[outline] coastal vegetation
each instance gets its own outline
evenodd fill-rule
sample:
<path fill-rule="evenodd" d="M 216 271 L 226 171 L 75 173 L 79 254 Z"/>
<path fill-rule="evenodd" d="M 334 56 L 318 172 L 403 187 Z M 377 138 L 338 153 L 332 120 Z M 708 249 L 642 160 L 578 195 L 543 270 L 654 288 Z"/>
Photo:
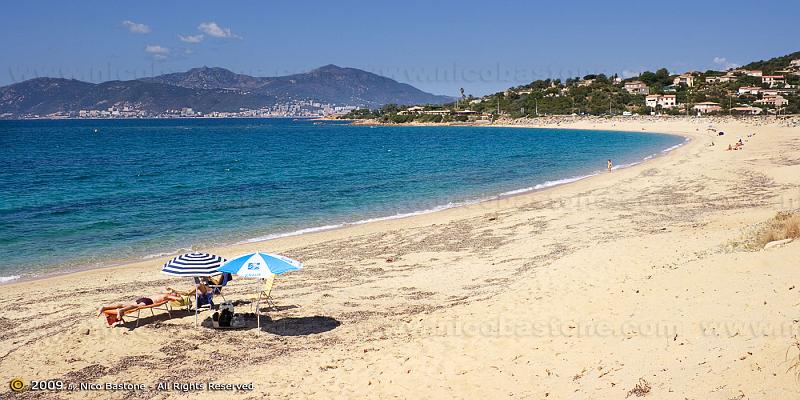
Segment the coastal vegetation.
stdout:
<path fill-rule="evenodd" d="M 683 74 L 675 74 L 663 68 L 623 79 L 617 75 L 594 74 L 565 79 L 543 79 L 481 97 L 462 95 L 457 101 L 441 105 L 407 105 L 389 104 L 379 108 L 355 110 L 342 117 L 348 119 L 371 119 L 386 123 L 429 122 L 452 122 L 474 120 L 492 120 L 501 116 L 513 118 L 553 115 L 580 115 L 661 114 L 674 115 L 702 113 L 731 114 L 800 114 L 800 99 L 796 89 L 800 83 L 800 51 L 788 55 L 725 70 L 690 71 Z M 674 97 L 674 105 L 653 104 L 656 95 Z M 762 77 L 780 76 L 782 81 L 772 82 Z M 641 90 L 631 90 L 630 86 L 641 82 Z M 694 108 L 699 104 L 712 105 L 706 108 Z M 648 94 L 652 100 L 648 105 Z M 780 96 L 776 104 L 775 96 Z"/>
<path fill-rule="evenodd" d="M 756 241 L 756 248 L 761 249 L 768 243 L 787 239 L 795 239 L 800 237 L 800 214 L 782 212 L 777 214 L 775 217 L 768 221 L 764 229 L 759 232 Z"/>

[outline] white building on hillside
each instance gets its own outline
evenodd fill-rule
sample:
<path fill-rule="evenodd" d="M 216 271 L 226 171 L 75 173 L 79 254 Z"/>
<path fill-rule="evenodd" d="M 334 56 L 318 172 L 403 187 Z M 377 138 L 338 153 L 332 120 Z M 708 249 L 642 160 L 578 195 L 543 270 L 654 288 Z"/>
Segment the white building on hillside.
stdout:
<path fill-rule="evenodd" d="M 649 94 L 649 89 L 646 84 L 642 82 L 637 80 L 638 81 L 632 81 L 624 83 L 624 89 L 632 94 L 645 94 L 645 95 Z"/>
<path fill-rule="evenodd" d="M 762 81 L 762 83 L 771 85 L 769 86 L 771 87 L 780 84 L 785 84 L 785 77 L 780 75 L 766 75 L 761 77 Z"/>
<path fill-rule="evenodd" d="M 796 93 L 796 89 L 778 88 L 772 88 L 768 89 L 762 89 L 760 93 L 764 96 L 777 95 L 785 95 L 783 94 L 791 95 Z"/>
<path fill-rule="evenodd" d="M 398 115 L 417 115 L 421 114 L 424 110 L 424 107 L 420 106 L 414 106 L 398 112 Z"/>
<path fill-rule="evenodd" d="M 659 106 L 664 109 L 669 109 L 677 106 L 676 95 L 667 94 L 663 95 L 655 94 L 646 96 L 645 102 L 647 107 L 655 108 Z"/>
<path fill-rule="evenodd" d="M 694 76 L 688 73 L 684 74 L 682 74 L 674 78 L 673 83 L 674 85 L 678 85 L 683 84 L 689 87 L 693 87 L 694 85 Z"/>
<path fill-rule="evenodd" d="M 762 113 L 763 111 L 762 109 L 758 107 L 746 106 L 738 106 L 740 107 L 735 107 L 731 108 L 731 112 L 733 113 L 745 115 L 758 115 Z"/>
<path fill-rule="evenodd" d="M 726 83 L 734 81 L 738 80 L 736 79 L 738 78 L 734 75 L 730 73 L 722 76 L 714 76 L 706 77 L 705 79 L 706 83 Z"/>
<path fill-rule="evenodd" d="M 774 96 L 765 96 L 760 100 L 755 101 L 756 104 L 761 104 L 773 106 L 777 108 L 782 107 L 788 104 L 788 100 L 783 97 L 784 96 L 776 95 Z"/>
<path fill-rule="evenodd" d="M 753 95 L 757 95 L 763 90 L 759 87 L 755 87 L 743 86 L 738 89 L 738 94 L 741 95 L 748 94 Z"/>
<path fill-rule="evenodd" d="M 710 102 L 702 102 L 697 104 L 692 108 L 699 113 L 707 114 L 708 113 L 718 112 L 722 110 L 720 103 Z"/>

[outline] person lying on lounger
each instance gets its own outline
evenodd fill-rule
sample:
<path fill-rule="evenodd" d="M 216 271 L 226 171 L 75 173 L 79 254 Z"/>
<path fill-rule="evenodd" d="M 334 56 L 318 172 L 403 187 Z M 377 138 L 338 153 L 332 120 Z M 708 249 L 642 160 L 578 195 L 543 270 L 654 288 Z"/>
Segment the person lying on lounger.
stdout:
<path fill-rule="evenodd" d="M 166 301 L 176 301 L 181 300 L 181 295 L 173 289 L 167 288 L 167 292 L 136 299 L 134 302 L 109 305 L 101 307 L 98 312 L 98 316 L 103 315 L 105 311 L 112 310 L 116 310 L 117 319 L 121 320 L 123 315 L 128 311 L 137 309 L 142 306 L 148 306 L 156 303 L 160 303 Z"/>

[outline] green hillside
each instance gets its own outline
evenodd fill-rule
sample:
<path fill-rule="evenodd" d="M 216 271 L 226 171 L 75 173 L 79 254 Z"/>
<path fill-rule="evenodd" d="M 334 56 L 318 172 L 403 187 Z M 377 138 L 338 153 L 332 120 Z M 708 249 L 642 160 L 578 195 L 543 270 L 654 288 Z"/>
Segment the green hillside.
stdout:
<path fill-rule="evenodd" d="M 390 104 L 374 110 L 358 110 L 349 114 L 344 118 L 359 119 L 376 119 L 383 122 L 403 123 L 408 122 L 446 122 L 474 120 L 479 118 L 492 120 L 500 116 L 515 118 L 554 115 L 594 115 L 649 114 L 654 113 L 675 115 L 696 113 L 691 107 L 702 102 L 717 102 L 721 109 L 715 113 L 732 114 L 739 112 L 744 107 L 757 107 L 764 116 L 771 113 L 790 114 L 800 113 L 800 101 L 796 89 L 800 84 L 800 65 L 792 66 L 790 61 L 800 59 L 800 51 L 787 55 L 750 63 L 736 71 L 718 71 L 714 70 L 688 72 L 694 84 L 674 83 L 679 75 L 664 68 L 643 72 L 638 76 L 625 79 L 601 74 L 594 74 L 562 80 L 539 80 L 503 91 L 481 97 L 465 96 L 456 102 L 442 105 L 424 105 L 424 110 L 411 113 L 405 111 L 411 104 L 404 105 Z M 673 107 L 648 107 L 645 94 L 632 93 L 625 89 L 625 83 L 642 81 L 650 94 L 674 95 L 679 106 Z M 780 90 L 779 95 L 789 103 L 780 107 L 764 103 L 764 90 Z M 785 77 L 785 82 L 775 83 L 764 82 L 761 76 L 748 76 L 743 70 L 763 70 L 764 75 L 780 74 Z M 759 94 L 739 94 L 740 87 L 758 87 Z M 435 110 L 451 110 L 450 114 L 435 114 Z"/>

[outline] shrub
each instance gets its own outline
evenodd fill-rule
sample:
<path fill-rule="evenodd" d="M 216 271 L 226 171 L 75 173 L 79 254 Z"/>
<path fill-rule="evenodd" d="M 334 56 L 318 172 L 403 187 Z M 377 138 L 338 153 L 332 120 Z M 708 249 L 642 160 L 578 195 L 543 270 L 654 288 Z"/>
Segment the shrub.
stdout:
<path fill-rule="evenodd" d="M 768 243 L 774 241 L 786 239 L 792 239 L 800 237 L 800 215 L 791 213 L 779 212 L 776 216 L 767 222 L 767 226 L 758 233 L 756 239 L 756 246 L 761 249 Z"/>

